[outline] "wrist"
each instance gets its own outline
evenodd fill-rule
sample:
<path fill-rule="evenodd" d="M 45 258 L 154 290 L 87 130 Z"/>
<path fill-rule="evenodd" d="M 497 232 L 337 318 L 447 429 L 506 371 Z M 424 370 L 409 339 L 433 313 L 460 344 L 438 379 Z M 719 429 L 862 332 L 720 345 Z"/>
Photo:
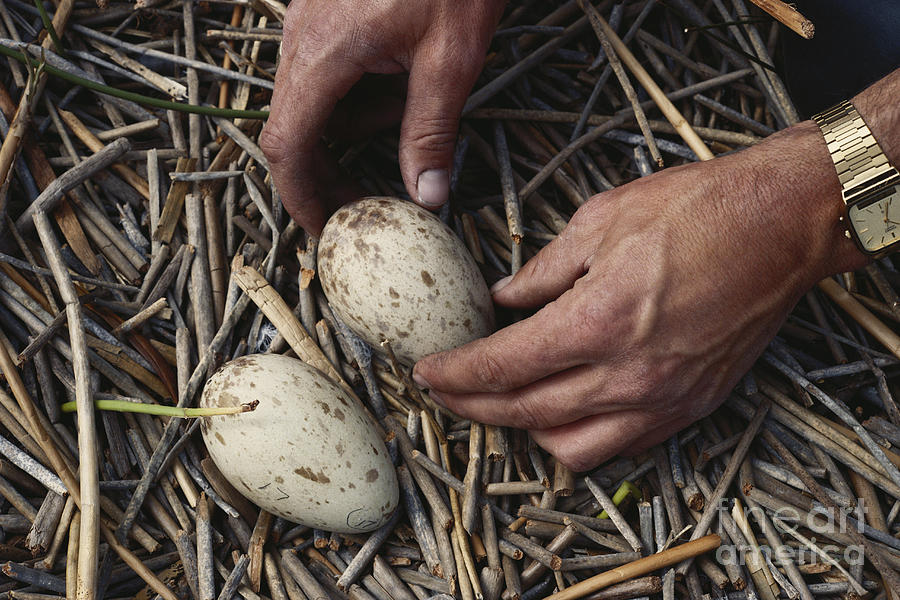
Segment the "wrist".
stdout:
<path fill-rule="evenodd" d="M 747 151 L 750 168 L 745 170 L 752 181 L 742 183 L 759 190 L 760 210 L 771 211 L 774 217 L 767 228 L 769 235 L 760 236 L 763 244 L 769 244 L 794 259 L 794 263 L 807 279 L 809 285 L 832 274 L 858 269 L 871 260 L 871 256 L 863 253 L 847 235 L 846 221 L 841 219 L 846 212 L 835 165 L 820 128 L 811 121 L 805 121 L 770 137 Z M 900 164 L 900 107 L 893 99 L 900 91 L 900 70 L 897 70 L 850 100 L 893 166 Z"/>
<path fill-rule="evenodd" d="M 829 275 L 861 268 L 870 260 L 846 235 L 845 223 L 842 219 L 845 213 L 840 183 L 822 133 L 813 121 L 804 121 L 769 137 L 763 142 L 747 150 L 749 168 L 741 170 L 750 180 L 736 183 L 758 192 L 759 210 L 769 212 L 770 218 L 759 240 L 762 252 L 778 252 L 782 261 L 789 261 L 797 272 L 798 294 Z"/>
<path fill-rule="evenodd" d="M 900 69 L 861 93 L 848 102 L 844 102 L 814 117 L 835 168 L 830 179 L 832 184 L 837 183 L 842 196 L 841 207 L 850 214 L 842 221 L 849 231 L 845 233 L 848 238 L 853 237 L 856 246 L 865 248 L 859 253 L 870 259 L 874 253 L 897 250 L 897 233 L 890 209 L 896 186 L 897 172 L 895 167 L 900 148 L 896 134 L 900 113 L 891 98 L 900 89 Z M 844 254 L 852 266 L 858 266 L 852 252 Z M 877 182 L 884 182 L 881 188 L 877 187 Z"/>
<path fill-rule="evenodd" d="M 900 106 L 895 99 L 900 92 L 900 69 L 898 69 L 851 99 L 854 105 L 878 142 L 882 150 L 894 167 L 900 168 L 900 110 Z"/>

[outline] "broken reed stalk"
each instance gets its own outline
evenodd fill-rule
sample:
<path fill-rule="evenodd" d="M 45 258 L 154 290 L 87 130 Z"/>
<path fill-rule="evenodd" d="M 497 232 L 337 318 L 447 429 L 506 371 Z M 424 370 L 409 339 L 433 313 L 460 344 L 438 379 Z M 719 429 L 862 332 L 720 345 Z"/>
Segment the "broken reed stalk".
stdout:
<path fill-rule="evenodd" d="M 32 108 L 39 98 L 46 82 L 46 73 L 35 71 L 26 84 L 24 92 L 9 127 L 9 133 L 4 139 L 0 148 L 0 186 L 4 186 L 8 180 L 14 159 L 18 152 L 31 117 Z M 51 24 L 57 36 L 64 30 L 71 15 L 74 7 L 74 0 L 62 0 L 56 9 Z M 0 198 L 0 214 L 5 214 L 8 195 L 3 194 Z M 42 43 L 43 48 L 49 48 L 53 40 L 48 36 Z"/>
<path fill-rule="evenodd" d="M 814 24 L 800 13 L 795 7 L 779 0 L 749 0 L 754 4 L 766 12 L 774 18 L 805 39 L 810 39 L 814 36 L 815 30 Z"/>
<path fill-rule="evenodd" d="M 858 323 L 877 340 L 881 343 L 895 356 L 900 358 L 900 337 L 876 317 L 848 292 L 832 279 L 828 278 L 819 282 L 818 286 L 828 297 L 849 314 Z"/>
<path fill-rule="evenodd" d="M 721 538 L 716 534 L 712 534 L 699 538 L 610 570 L 582 581 L 564 590 L 551 595 L 547 598 L 553 600 L 575 600 L 615 584 L 635 578 L 714 550 L 720 546 L 722 542 Z"/>
<path fill-rule="evenodd" d="M 690 540 L 696 540 L 706 533 L 717 515 L 720 503 L 727 489 L 731 484 L 749 450 L 750 446 L 760 429 L 768 413 L 771 403 L 768 399 L 764 399 L 760 404 L 743 434 L 741 440 L 735 449 L 712 495 L 706 501 L 706 507 L 699 521 L 692 531 Z M 679 566 L 679 572 L 685 573 L 688 562 Z"/>
<path fill-rule="evenodd" d="M 715 158 L 713 154 L 662 90 L 658 86 L 636 58 L 600 14 L 589 4 L 584 4 L 593 26 L 601 31 L 606 37 L 618 56 L 648 93 L 663 114 L 690 148 L 694 151 L 700 160 L 708 160 Z"/>
<path fill-rule="evenodd" d="M 240 265 L 232 268 L 232 275 L 238 284 L 282 334 L 295 353 L 308 364 L 321 371 L 355 398 L 355 394 L 335 368 L 299 323 L 288 306 L 281 297 L 257 271 L 248 265 Z"/>
<path fill-rule="evenodd" d="M 641 107 L 635 91 L 610 40 L 607 35 L 605 30 L 600 22 L 602 18 L 597 10 L 591 3 L 584 0 L 578 0 L 578 4 L 588 17 L 606 55 L 607 60 L 633 109 L 635 118 L 645 139 L 652 158 L 659 168 L 663 168 L 664 164 L 659 148 L 647 121 L 646 115 Z M 624 48 L 624 42 L 620 45 Z"/>
<path fill-rule="evenodd" d="M 494 127 L 494 138 L 499 168 L 501 187 L 512 250 L 512 259 L 510 267 L 510 274 L 514 276 L 522 264 L 522 245 L 524 234 L 522 223 L 521 209 L 515 186 L 515 182 L 510 158 L 508 145 L 502 122 L 497 121 Z"/>
<path fill-rule="evenodd" d="M 93 598 L 96 591 L 97 579 L 99 536 L 99 465 L 97 461 L 97 447 L 96 428 L 89 379 L 90 375 L 84 326 L 82 320 L 81 304 L 61 254 L 59 245 L 46 214 L 67 190 L 62 185 L 50 191 L 46 191 L 32 204 L 35 208 L 32 218 L 62 299 L 66 307 L 70 342 L 75 379 L 75 394 L 78 407 L 79 444 L 80 512 L 80 547 L 78 557 L 77 586 L 79 598 Z M 93 157 L 70 170 L 66 185 L 74 187 L 108 165 L 112 157 L 127 150 L 129 144 L 120 140 L 111 145 L 111 149 L 103 153 L 108 147 L 98 151 Z"/>

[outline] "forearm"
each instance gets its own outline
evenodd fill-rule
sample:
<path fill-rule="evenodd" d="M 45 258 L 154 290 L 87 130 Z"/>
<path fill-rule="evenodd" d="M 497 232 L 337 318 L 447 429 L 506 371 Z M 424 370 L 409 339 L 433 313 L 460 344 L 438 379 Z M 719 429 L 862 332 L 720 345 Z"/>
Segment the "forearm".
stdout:
<path fill-rule="evenodd" d="M 900 95 L 900 67 L 853 98 L 852 101 L 893 165 L 897 167 L 900 163 L 900 103 L 897 99 Z"/>

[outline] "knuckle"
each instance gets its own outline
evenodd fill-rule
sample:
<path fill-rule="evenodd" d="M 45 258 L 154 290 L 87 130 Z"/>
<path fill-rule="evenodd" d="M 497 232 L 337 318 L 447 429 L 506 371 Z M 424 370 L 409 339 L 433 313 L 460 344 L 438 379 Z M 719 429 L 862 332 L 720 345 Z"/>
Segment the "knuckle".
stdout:
<path fill-rule="evenodd" d="M 407 135 L 407 140 L 415 148 L 443 154 L 452 152 L 456 142 L 458 122 L 455 118 L 441 116 L 433 117 L 419 118 L 410 129 Z"/>
<path fill-rule="evenodd" d="M 283 39 L 288 40 L 294 40 L 302 29 L 304 12 L 300 8 L 300 2 L 293 2 L 288 6 L 283 23 Z"/>
<path fill-rule="evenodd" d="M 296 140 L 292 140 L 291 136 L 287 135 L 283 128 L 278 121 L 270 120 L 266 125 L 260 134 L 258 142 L 260 148 L 267 159 L 273 165 L 284 165 L 294 153 L 292 149 Z"/>
<path fill-rule="evenodd" d="M 593 467 L 598 462 L 589 450 L 582 448 L 579 444 L 567 443 L 554 444 L 554 448 L 546 448 L 556 459 L 559 462 L 574 472 L 581 472 L 586 471 Z"/>
<path fill-rule="evenodd" d="M 635 403 L 639 405 L 645 405 L 652 408 L 659 413 L 666 413 L 670 408 L 670 402 L 655 402 L 652 400 L 665 396 L 660 394 L 661 388 L 665 381 L 660 375 L 657 365 L 647 361 L 637 361 L 633 372 L 632 395 Z"/>
<path fill-rule="evenodd" d="M 547 246 L 536 254 L 533 258 L 529 260 L 523 265 L 519 271 L 519 277 L 524 277 L 528 279 L 542 275 L 552 271 L 558 267 L 556 264 L 557 258 L 553 253 L 554 249 Z"/>
<path fill-rule="evenodd" d="M 334 12 L 329 11 L 325 12 L 300 8 L 295 1 L 290 4 L 283 23 L 282 54 L 292 58 L 293 65 L 308 67 L 330 65 L 337 61 L 342 61 L 355 54 L 361 47 L 366 38 L 365 34 L 367 30 L 354 21 L 344 21 Z"/>
<path fill-rule="evenodd" d="M 502 363 L 494 353 L 483 353 L 474 364 L 474 376 L 479 385 L 483 387 L 486 391 L 497 392 L 506 390 L 508 386 L 508 376 Z"/>
<path fill-rule="evenodd" d="M 305 31 L 313 20 L 310 16 L 310 11 L 307 2 L 296 1 L 289 3 L 282 26 L 282 53 L 289 56 L 298 48 L 302 41 L 305 45 L 307 43 Z"/>
<path fill-rule="evenodd" d="M 548 407 L 552 404 L 545 402 L 541 402 L 527 396 L 518 396 L 512 409 L 516 415 L 517 424 L 520 428 L 528 430 L 538 430 L 547 428 L 550 424 L 548 418 Z"/>
<path fill-rule="evenodd" d="M 611 341 L 615 339 L 610 333 L 609 321 L 610 315 L 605 302 L 601 301 L 586 302 L 567 315 L 566 327 L 571 333 L 571 344 L 589 351 L 598 349 L 598 340 L 605 340 Z"/>
<path fill-rule="evenodd" d="M 583 223 L 592 224 L 597 222 L 604 213 L 608 211 L 607 204 L 602 194 L 597 194 L 588 199 L 585 203 L 577 209 L 571 220 L 576 226 Z"/>
<path fill-rule="evenodd" d="M 350 29 L 346 42 L 339 46 L 342 58 L 346 61 L 363 67 L 373 62 L 383 53 L 381 45 L 373 38 L 368 28 L 356 22 Z"/>

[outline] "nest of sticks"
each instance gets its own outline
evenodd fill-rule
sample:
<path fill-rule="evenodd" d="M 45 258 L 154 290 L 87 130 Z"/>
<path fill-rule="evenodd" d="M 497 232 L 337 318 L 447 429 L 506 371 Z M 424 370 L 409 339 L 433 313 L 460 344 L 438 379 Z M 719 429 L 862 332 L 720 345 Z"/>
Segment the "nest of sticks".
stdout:
<path fill-rule="evenodd" d="M 1 210 L 4 232 L 0 268 L 0 517 L 1 595 L 10 598 L 368 599 L 480 598 L 742 598 L 885 597 L 899 588 L 900 416 L 894 397 L 900 276 L 890 257 L 810 292 L 722 408 L 641 457 L 613 461 L 578 476 L 552 460 L 521 432 L 451 419 L 426 407 L 403 365 L 358 361 L 316 284 L 315 245 L 283 212 L 256 141 L 271 91 L 285 5 L 278 0 L 243 2 L 145 0 L 136 4 L 59 1 L 56 7 L 5 0 L 0 5 Z M 798 119 L 783 85 L 770 66 L 777 36 L 796 34 L 742 1 L 643 0 L 623 3 L 517 2 L 510 4 L 466 109 L 454 170 L 453 197 L 443 217 L 465 241 L 490 282 L 513 271 L 561 231 L 574 211 L 593 194 L 668 166 L 746 147 Z M 366 398 L 366 384 L 379 386 L 390 401 L 384 423 L 397 464 L 404 502 L 390 523 L 370 535 L 336 535 L 275 518 L 241 497 L 210 462 L 193 420 L 184 418 L 210 373 L 227 359 L 253 352 L 302 352 L 312 342 Z M 358 145 L 333 147 L 344 169 L 373 194 L 403 195 L 393 130 Z M 788 27 L 808 36 L 811 24 L 778 2 L 765 3 Z M 674 110 L 687 118 L 677 130 L 668 123 Z"/>

